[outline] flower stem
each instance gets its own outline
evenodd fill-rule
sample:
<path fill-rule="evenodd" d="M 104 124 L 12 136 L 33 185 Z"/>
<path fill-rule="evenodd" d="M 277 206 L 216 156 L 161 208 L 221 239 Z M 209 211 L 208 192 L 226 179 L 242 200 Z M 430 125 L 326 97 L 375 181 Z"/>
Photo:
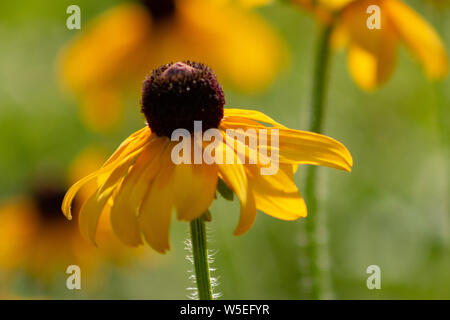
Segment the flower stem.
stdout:
<path fill-rule="evenodd" d="M 312 110 L 309 129 L 311 131 L 319 133 L 323 130 L 323 124 L 325 108 L 325 94 L 328 75 L 328 70 L 330 50 L 330 38 L 334 24 L 332 23 L 326 24 L 321 31 L 315 59 L 313 87 L 312 90 Z"/>
<path fill-rule="evenodd" d="M 209 260 L 208 256 L 206 231 L 205 224 L 203 216 L 190 222 L 191 241 L 192 245 L 192 250 L 195 272 L 196 282 L 198 290 L 198 296 L 200 300 L 212 300 L 213 298 L 210 276 Z"/>
<path fill-rule="evenodd" d="M 308 274 L 310 279 L 308 288 L 301 288 L 307 292 L 307 297 L 311 299 L 319 299 L 324 296 L 322 283 L 325 276 L 323 267 L 320 262 L 320 258 L 327 254 L 323 239 L 319 239 L 319 225 L 322 221 L 318 221 L 318 209 L 317 188 L 316 184 L 317 180 L 317 168 L 314 166 L 309 166 L 306 170 L 305 193 L 305 197 L 308 208 L 308 216 L 305 221 L 306 243 L 306 254 L 308 258 L 308 269 L 304 273 Z M 318 133 L 322 133 L 325 111 L 325 98 L 328 75 L 328 69 L 330 50 L 330 38 L 333 27 L 333 23 L 329 23 L 322 28 L 315 58 L 313 86 L 312 91 L 312 106 L 309 130 Z M 322 232 L 326 226 L 323 223 L 320 227 Z"/>

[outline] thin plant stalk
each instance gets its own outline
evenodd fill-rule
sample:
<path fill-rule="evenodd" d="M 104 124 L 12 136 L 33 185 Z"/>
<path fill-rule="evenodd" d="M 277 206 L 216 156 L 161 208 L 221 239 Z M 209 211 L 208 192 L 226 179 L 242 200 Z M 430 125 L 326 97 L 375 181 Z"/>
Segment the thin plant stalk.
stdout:
<path fill-rule="evenodd" d="M 212 300 L 213 298 L 208 254 L 206 228 L 203 216 L 190 222 L 190 228 L 192 249 L 193 261 L 195 272 L 196 283 L 198 291 L 198 298 L 201 300 Z"/>
<path fill-rule="evenodd" d="M 324 222 L 318 219 L 317 176 L 317 167 L 313 166 L 309 166 L 306 170 L 305 192 L 304 193 L 308 208 L 308 216 L 305 220 L 306 246 L 305 251 L 308 261 L 306 265 L 307 269 L 303 273 L 308 274 L 308 285 L 303 285 L 302 292 L 307 293 L 306 296 L 311 299 L 319 299 L 327 296 L 324 291 L 324 279 L 327 279 L 325 266 L 321 265 L 320 261 L 322 256 L 326 258 L 328 254 L 326 244 L 323 239 L 319 239 L 319 229 L 323 232 L 327 226 L 318 224 Z M 332 22 L 323 26 L 320 35 L 316 52 L 312 93 L 311 115 L 309 125 L 309 130 L 318 133 L 322 133 L 324 124 L 325 110 L 325 103 L 327 86 L 329 62 L 330 50 L 330 39 L 334 24 Z"/>

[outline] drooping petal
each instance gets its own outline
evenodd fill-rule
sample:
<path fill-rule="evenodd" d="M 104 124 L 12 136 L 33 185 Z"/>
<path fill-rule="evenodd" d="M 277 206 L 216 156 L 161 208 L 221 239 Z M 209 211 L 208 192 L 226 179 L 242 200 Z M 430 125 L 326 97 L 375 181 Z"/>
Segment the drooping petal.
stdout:
<path fill-rule="evenodd" d="M 398 38 L 387 14 L 387 10 L 384 5 L 387 1 L 374 0 L 362 0 L 352 2 L 344 8 L 340 16 L 337 28 L 338 32 L 345 38 L 349 47 L 348 50 L 347 62 L 352 77 L 358 86 L 365 90 L 372 90 L 384 83 L 389 79 L 395 66 Z M 368 14 L 367 9 L 374 5 L 378 6 L 379 12 L 372 13 L 373 17 Z M 379 28 L 369 28 L 368 23 L 379 22 Z"/>
<path fill-rule="evenodd" d="M 236 194 L 239 199 L 241 207 L 240 217 L 238 225 L 234 232 L 235 235 L 240 235 L 248 231 L 253 224 L 256 217 L 256 209 L 254 197 L 249 186 L 244 166 L 242 163 L 238 162 L 238 157 L 234 150 L 224 142 L 217 148 L 217 152 L 222 152 L 223 154 L 230 153 L 234 154 L 233 164 L 226 164 L 226 160 L 222 162 L 225 164 L 217 164 L 221 178 L 222 178 L 231 190 Z"/>
<path fill-rule="evenodd" d="M 277 160 L 274 165 L 279 167 L 275 174 L 264 174 L 262 168 L 268 166 L 270 158 L 265 155 L 259 154 L 259 160 L 266 164 L 261 166 L 260 162 L 253 162 L 257 164 L 249 164 L 251 159 L 249 149 L 252 149 L 247 145 L 244 146 L 244 151 L 240 149 L 241 143 L 237 141 L 237 147 L 235 151 L 238 155 L 243 152 L 246 154 L 241 154 L 241 158 L 245 159 L 244 166 L 248 180 L 249 188 L 256 203 L 256 208 L 268 214 L 283 220 L 292 220 L 306 216 L 306 206 L 293 180 L 293 175 L 297 169 L 297 165 L 287 164 L 279 164 Z M 226 134 L 226 143 L 231 149 L 230 140 L 230 136 Z"/>
<path fill-rule="evenodd" d="M 241 200 L 241 210 L 238 225 L 234 231 L 234 235 L 241 235 L 247 232 L 251 228 L 255 221 L 257 212 L 256 209 L 256 205 L 254 195 L 250 186 L 248 186 L 247 194 L 247 198 L 244 204 Z"/>
<path fill-rule="evenodd" d="M 80 232 L 83 236 L 91 241 L 95 244 L 97 240 L 95 240 L 98 222 L 101 215 L 105 206 L 113 192 L 114 192 L 114 188 L 110 188 L 100 197 L 97 196 L 97 193 L 93 193 L 82 206 L 80 211 L 79 218 L 79 224 Z"/>
<path fill-rule="evenodd" d="M 122 159 L 130 153 L 138 149 L 142 148 L 148 141 L 152 139 L 151 135 L 151 131 L 148 126 L 147 126 L 130 135 L 126 140 L 125 139 L 105 163 L 103 166 L 106 166 L 111 163 L 117 160 Z"/>
<path fill-rule="evenodd" d="M 79 180 L 93 172 L 97 171 L 104 163 L 107 157 L 106 151 L 102 147 L 98 146 L 91 146 L 85 149 L 76 156 L 74 160 L 72 160 L 68 170 L 68 175 L 67 182 L 74 183 Z M 86 199 L 90 197 L 92 193 L 96 191 L 97 187 L 96 183 L 92 182 L 91 181 L 89 189 L 86 185 L 79 191 L 81 192 L 76 195 L 81 199 Z"/>
<path fill-rule="evenodd" d="M 155 178 L 143 200 L 142 204 L 139 210 L 139 214 L 138 219 L 140 228 L 144 234 L 144 238 L 151 247 L 158 252 L 163 253 L 170 249 L 169 238 L 169 234 L 170 224 L 174 207 L 174 196 L 171 186 L 171 181 L 174 171 L 174 165 L 171 160 L 169 148 L 167 148 L 161 159 L 161 169 Z"/>
<path fill-rule="evenodd" d="M 97 172 L 95 172 L 81 179 L 73 185 L 71 187 L 67 192 L 63 200 L 62 207 L 61 207 L 64 214 L 67 218 L 67 219 L 71 220 L 72 219 L 72 215 L 71 210 L 73 200 L 78 192 L 83 186 L 91 181 L 95 178 L 96 178 Z"/>
<path fill-rule="evenodd" d="M 238 129 L 234 131 L 226 130 L 227 128 L 225 125 L 220 128 L 225 129 L 223 133 L 224 141 L 228 147 L 227 151 L 228 150 L 233 150 L 235 163 L 252 164 L 257 164 L 262 159 L 267 162 L 268 157 L 260 154 L 258 154 L 258 135 L 256 130 L 251 131 L 247 130 L 246 131 Z M 227 157 L 226 153 L 224 159 L 227 160 Z"/>
<path fill-rule="evenodd" d="M 132 246 L 136 246 L 142 243 L 138 220 L 137 221 L 138 209 L 142 202 L 143 198 L 157 173 L 160 168 L 160 157 L 166 142 L 166 138 L 154 139 L 149 145 L 147 145 L 144 149 L 121 185 L 113 204 L 110 217 L 111 225 L 115 233 L 123 243 Z"/>
<path fill-rule="evenodd" d="M 245 168 L 247 172 L 248 180 L 254 196 L 257 209 L 269 215 L 282 220 L 294 220 L 307 215 L 306 205 L 303 199 L 299 193 L 293 179 L 293 170 L 292 165 L 281 165 L 279 171 L 274 175 L 262 175 L 258 166 L 254 165 L 247 165 Z"/>
<path fill-rule="evenodd" d="M 97 186 L 103 185 L 110 176 L 112 171 L 119 165 L 121 160 L 125 159 L 129 160 L 138 156 L 139 152 L 146 143 L 148 143 L 148 130 L 142 129 L 135 133 L 122 143 L 117 150 L 103 166 L 98 170 L 81 179 L 73 185 L 71 187 L 67 192 L 62 203 L 62 211 L 69 220 L 72 218 L 71 210 L 72 202 L 79 190 L 96 178 Z"/>
<path fill-rule="evenodd" d="M 180 164 L 175 166 L 172 184 L 175 197 L 175 205 L 177 212 L 177 216 L 179 220 L 190 221 L 197 218 L 207 211 L 214 199 L 218 178 L 218 170 L 216 164 L 211 164 L 211 165 L 203 163 L 204 164 Z"/>
<path fill-rule="evenodd" d="M 439 79 L 445 77 L 448 72 L 448 57 L 443 43 L 431 25 L 429 24 L 412 9 L 400 1 L 396 0 L 385 1 L 385 7 L 392 23 L 398 33 L 412 52 L 420 61 L 423 65 L 428 76 L 435 79 Z"/>
<path fill-rule="evenodd" d="M 231 164 L 227 164 L 225 160 L 225 155 L 230 153 L 235 154 L 234 150 L 230 150 L 226 143 L 222 143 L 217 149 L 217 153 L 221 153 L 224 155 L 222 163 L 217 163 L 219 172 L 222 178 L 225 182 L 233 191 L 237 195 L 241 202 L 241 206 L 246 203 L 248 185 L 245 170 L 243 164 L 238 163 L 237 156 L 232 160 L 235 161 Z"/>
<path fill-rule="evenodd" d="M 327 136 L 315 133 L 285 128 L 268 128 L 262 125 L 256 124 L 250 124 L 247 122 L 232 122 L 227 120 L 221 123 L 222 127 L 233 129 L 242 129 L 247 132 L 249 128 L 260 129 L 267 129 L 267 134 L 268 138 L 266 143 L 259 143 L 258 147 L 260 154 L 263 150 L 263 154 L 268 155 L 273 151 L 277 151 L 279 155 L 279 163 L 292 164 L 304 164 L 321 165 L 343 170 L 350 171 L 353 164 L 353 161 L 350 153 L 344 145 L 337 141 Z M 278 145 L 269 138 L 271 134 L 271 130 L 278 130 Z"/>
<path fill-rule="evenodd" d="M 396 41 L 393 37 L 393 33 L 386 34 L 386 40 L 383 45 L 379 47 L 377 51 L 368 51 L 354 43 L 349 45 L 347 60 L 349 70 L 356 84 L 363 89 L 369 91 L 378 87 L 389 79 L 395 67 L 396 55 Z"/>
<path fill-rule="evenodd" d="M 350 171 L 353 164 L 353 161 L 350 153 L 344 145 L 337 141 L 327 136 L 310 132 L 287 129 L 279 129 L 279 147 L 280 163 L 322 165 L 341 170 Z"/>
<path fill-rule="evenodd" d="M 103 176 L 99 175 L 99 182 L 98 194 L 100 194 L 105 190 L 117 184 L 119 180 L 127 174 L 130 168 L 145 149 L 145 147 L 151 142 L 149 142 L 141 148 L 131 153 L 121 160 L 118 160 L 111 164 L 115 164 L 113 169 Z"/>

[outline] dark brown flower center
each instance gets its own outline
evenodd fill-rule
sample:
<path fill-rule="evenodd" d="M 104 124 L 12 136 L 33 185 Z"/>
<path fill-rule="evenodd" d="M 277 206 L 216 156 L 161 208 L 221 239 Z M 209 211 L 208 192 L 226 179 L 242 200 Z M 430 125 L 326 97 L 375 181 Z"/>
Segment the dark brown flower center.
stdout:
<path fill-rule="evenodd" d="M 175 14 L 176 7 L 175 0 L 141 0 L 141 3 L 147 8 L 151 15 L 154 20 L 157 21 L 165 19 L 171 17 Z"/>
<path fill-rule="evenodd" d="M 194 130 L 194 121 L 201 121 L 203 131 L 212 128 L 217 128 L 223 116 L 223 107 L 225 103 L 224 94 L 222 89 L 213 71 L 203 64 L 188 61 L 168 64 L 164 65 L 153 71 L 151 75 L 144 82 L 142 100 L 142 111 L 146 118 L 149 126 L 158 136 L 166 136 L 170 138 L 173 131 L 180 128 L 186 129 L 192 133 Z"/>
<path fill-rule="evenodd" d="M 61 205 L 65 194 L 64 188 L 59 188 L 51 186 L 41 186 L 41 187 L 33 191 L 33 199 L 40 216 L 45 221 L 53 221 L 64 220 L 61 209 Z"/>

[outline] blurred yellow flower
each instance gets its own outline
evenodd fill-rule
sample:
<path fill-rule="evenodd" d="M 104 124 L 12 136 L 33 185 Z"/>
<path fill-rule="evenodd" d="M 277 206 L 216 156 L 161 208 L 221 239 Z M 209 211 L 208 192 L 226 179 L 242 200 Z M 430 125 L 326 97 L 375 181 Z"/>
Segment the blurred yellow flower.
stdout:
<path fill-rule="evenodd" d="M 397 0 L 292 0 L 297 4 L 313 12 L 322 22 L 329 23 L 335 18 L 335 28 L 333 36 L 333 43 L 336 47 L 343 46 L 347 47 L 347 60 L 349 70 L 355 82 L 362 88 L 366 90 L 372 90 L 389 80 L 395 66 L 398 45 L 401 41 L 408 47 L 413 55 L 423 66 L 427 75 L 432 79 L 442 79 L 448 74 L 448 58 L 444 45 L 432 27 L 413 10 L 402 2 Z M 367 8 L 372 5 L 377 5 L 380 9 L 380 29 L 368 29 L 367 20 L 373 13 L 367 13 Z"/>
<path fill-rule="evenodd" d="M 164 63 L 181 60 L 192 59 L 206 62 L 217 70 L 220 77 L 240 90 L 252 92 L 258 91 L 268 86 L 273 80 L 287 56 L 284 44 L 272 28 L 260 17 L 228 1 L 202 0 L 165 0 L 146 0 L 139 3 L 128 3 L 112 8 L 97 18 L 72 42 L 62 51 L 59 63 L 60 76 L 66 87 L 75 92 L 81 103 L 83 117 L 91 128 L 99 130 L 111 129 L 120 119 L 122 108 L 122 101 L 121 97 L 126 89 L 138 88 L 148 71 Z"/>
<path fill-rule="evenodd" d="M 80 257 L 89 257 L 86 259 L 82 258 L 84 268 L 91 270 L 94 257 L 88 243 L 79 237 L 76 227 L 59 218 L 60 212 L 58 205 L 64 195 L 58 190 L 54 190 L 49 187 L 43 187 L 30 197 L 24 196 L 9 200 L 0 207 L 0 267 L 5 270 L 12 271 L 24 271 L 37 279 L 46 281 L 51 279 L 58 272 L 63 275 L 68 265 L 75 264 L 80 264 Z"/>
<path fill-rule="evenodd" d="M 241 216 L 234 234 L 239 235 L 248 231 L 254 222 L 257 209 L 282 220 L 293 220 L 306 216 L 306 206 L 295 185 L 293 176 L 298 164 L 322 165 L 350 172 L 352 165 L 352 158 L 348 150 L 339 142 L 323 135 L 286 128 L 269 117 L 257 111 L 234 109 L 223 109 L 224 99 L 222 90 L 211 70 L 200 63 L 183 62 L 161 66 L 144 82 L 142 110 L 148 121 L 148 126 L 134 133 L 122 143 L 116 151 L 101 168 L 77 182 L 68 191 L 61 207 L 67 218 L 71 219 L 71 205 L 76 194 L 86 186 L 92 195 L 83 203 L 79 213 L 79 225 L 82 234 L 95 242 L 98 220 L 105 211 L 110 211 L 112 229 L 125 244 L 135 246 L 143 243 L 141 233 L 152 248 L 162 254 L 169 249 L 169 231 L 173 211 L 176 210 L 178 220 L 190 221 L 199 217 L 208 210 L 215 196 L 219 177 L 238 196 L 241 206 Z M 178 143 L 169 138 L 178 127 L 192 132 L 192 122 L 200 120 L 205 130 L 209 128 L 218 129 L 218 134 L 224 139 L 215 146 L 215 156 L 231 154 L 234 161 L 224 163 L 219 161 L 175 164 L 172 158 Z M 278 130 L 279 144 L 267 146 L 264 153 L 260 147 L 248 146 L 235 150 L 229 130 L 243 130 L 251 135 L 250 131 L 268 130 L 271 137 L 271 130 Z M 273 175 L 261 175 L 260 169 L 267 166 L 268 153 L 280 155 L 275 160 L 280 169 Z M 194 142 L 202 155 L 212 146 Z M 237 158 L 248 159 L 240 162 Z"/>
<path fill-rule="evenodd" d="M 99 230 L 100 248 L 96 248 L 82 238 L 76 225 L 68 223 L 66 219 L 61 219 L 61 212 L 60 205 L 64 195 L 64 187 L 46 178 L 45 180 L 34 181 L 30 194 L 10 199 L 3 203 L 0 207 L 0 268 L 10 271 L 24 271 L 39 280 L 50 281 L 55 274 L 65 275 L 65 269 L 72 264 L 79 265 L 85 273 L 93 271 L 105 261 L 121 263 L 127 257 L 131 255 L 129 250 L 122 250 L 126 248 L 116 240 L 115 244 L 107 220 L 101 222 Z M 91 167 L 96 167 L 103 162 L 105 158 L 103 154 L 97 150 L 85 151 L 73 164 L 71 171 L 72 179 L 78 179 L 91 171 Z M 75 203 L 76 207 L 83 199 L 83 194 L 79 194 L 78 198 Z"/>

